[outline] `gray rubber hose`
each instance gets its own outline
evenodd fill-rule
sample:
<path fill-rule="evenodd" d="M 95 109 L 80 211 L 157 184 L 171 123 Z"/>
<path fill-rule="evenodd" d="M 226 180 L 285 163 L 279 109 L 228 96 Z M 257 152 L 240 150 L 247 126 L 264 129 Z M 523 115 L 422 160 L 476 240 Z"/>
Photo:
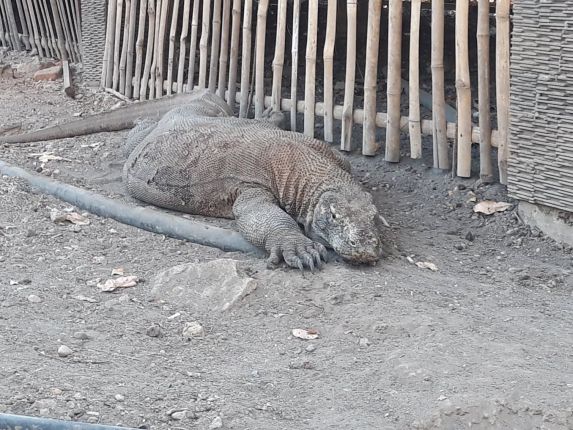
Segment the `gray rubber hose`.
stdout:
<path fill-rule="evenodd" d="M 136 430 L 132 428 L 112 426 L 85 423 L 59 420 L 24 416 L 5 414 L 0 414 L 0 429 L 5 430 Z"/>
<path fill-rule="evenodd" d="M 252 253 L 262 256 L 263 252 L 244 239 L 240 233 L 190 220 L 158 211 L 141 207 L 132 207 L 89 191 L 30 173 L 24 169 L 12 166 L 0 160 L 0 174 L 23 179 L 33 187 L 44 193 L 52 195 L 77 207 L 96 215 L 117 220 L 122 223 L 152 232 L 165 235 L 173 238 L 185 240 L 202 245 L 214 247 L 227 251 L 239 251 L 247 253 Z"/>

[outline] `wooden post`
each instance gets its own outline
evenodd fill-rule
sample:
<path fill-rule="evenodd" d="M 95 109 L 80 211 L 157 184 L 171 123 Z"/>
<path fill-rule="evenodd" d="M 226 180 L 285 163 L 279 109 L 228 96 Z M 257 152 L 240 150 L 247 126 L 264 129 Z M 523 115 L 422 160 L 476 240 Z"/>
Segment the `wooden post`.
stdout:
<path fill-rule="evenodd" d="M 356 67 L 356 36 L 357 32 L 356 28 L 357 20 L 357 0 L 347 0 L 347 13 L 346 66 L 345 89 L 343 112 L 342 115 L 341 141 L 341 151 L 352 151 L 352 132 L 353 122 L 354 100 L 355 77 Z"/>
<path fill-rule="evenodd" d="M 128 47 L 129 35 L 131 31 L 130 25 L 131 21 L 131 4 L 132 0 L 124 0 L 127 2 L 125 4 L 123 36 L 121 54 L 119 69 L 119 93 L 125 94 L 126 76 L 127 52 Z"/>
<path fill-rule="evenodd" d="M 380 27 L 380 21 L 382 4 L 382 0 L 370 0 L 368 3 L 368 24 L 366 54 L 366 67 L 364 81 L 364 104 L 365 120 L 363 126 L 363 138 L 362 151 L 363 155 L 371 156 L 375 155 L 379 148 L 379 144 L 376 141 L 376 124 L 375 120 L 376 114 L 376 100 L 377 82 L 378 58 Z"/>
<path fill-rule="evenodd" d="M 9 44 L 5 37 L 5 33 L 3 17 L 3 8 L 2 4 L 0 0 L 0 42 L 3 48 L 4 47 L 9 48 Z"/>
<path fill-rule="evenodd" d="M 177 93 L 183 92 L 184 84 L 184 78 L 185 62 L 187 49 L 186 42 L 189 35 L 189 25 L 191 5 L 191 0 L 184 0 L 182 29 L 180 37 L 179 56 L 178 64 L 177 85 Z"/>
<path fill-rule="evenodd" d="M 133 51 L 135 40 L 135 24 L 137 16 L 137 0 L 131 0 L 131 6 L 129 10 L 129 32 L 127 44 L 127 66 L 125 70 L 126 81 L 125 84 L 125 94 L 127 98 L 131 98 L 133 87 Z"/>
<path fill-rule="evenodd" d="M 134 76 L 133 96 L 139 99 L 140 95 L 140 88 L 142 68 L 143 58 L 143 52 L 145 29 L 147 13 L 147 0 L 141 0 L 140 6 L 139 17 L 138 31 L 136 45 L 136 60 Z"/>
<path fill-rule="evenodd" d="M 496 3 L 496 73 L 497 115 L 498 127 L 500 138 L 498 153 L 498 162 L 500 181 L 502 184 L 506 185 L 508 181 L 507 171 L 508 167 L 509 149 L 509 134 L 510 118 L 509 114 L 510 94 L 510 12 L 511 3 L 510 0 L 498 0 Z"/>
<path fill-rule="evenodd" d="M 264 69 L 266 29 L 266 24 L 269 0 L 260 0 L 257 15 L 256 40 L 255 78 L 255 118 L 260 118 L 264 109 Z"/>
<path fill-rule="evenodd" d="M 411 0 L 411 7 L 410 38 L 409 76 L 409 124 L 410 154 L 411 158 L 418 159 L 422 157 L 422 142 L 420 114 L 419 75 L 419 50 L 420 28 L 421 0 Z"/>
<path fill-rule="evenodd" d="M 156 98 L 159 98 L 163 96 L 164 86 L 164 80 L 163 78 L 164 74 L 163 61 L 164 57 L 165 37 L 167 29 L 167 18 L 170 0 L 163 0 L 161 11 L 158 42 L 157 61 L 156 68 L 157 66 L 156 79 Z"/>
<path fill-rule="evenodd" d="M 298 96 L 297 92 L 298 76 L 298 64 L 300 17 L 300 0 L 293 0 L 293 28 L 291 52 L 292 59 L 291 64 L 291 94 L 292 106 L 290 112 L 290 130 L 297 131 L 297 114 L 296 107 Z"/>
<path fill-rule="evenodd" d="M 284 62 L 286 27 L 287 4 L 287 0 L 279 0 L 278 4 L 277 27 L 275 47 L 275 55 L 273 61 L 272 104 L 272 111 L 280 111 L 281 109 L 280 103 L 282 94 L 282 82 Z"/>
<path fill-rule="evenodd" d="M 160 22 L 161 14 L 162 0 L 156 0 L 155 14 L 154 39 L 153 57 L 151 65 L 150 79 L 149 88 L 149 99 L 155 99 L 156 84 L 157 68 L 157 62 L 158 52 L 160 48 L 160 43 L 159 45 L 160 37 Z"/>
<path fill-rule="evenodd" d="M 167 78 L 167 95 L 172 95 L 173 79 L 173 74 L 175 47 L 175 40 L 176 36 L 177 26 L 179 15 L 179 6 L 180 0 L 174 0 L 171 19 L 171 23 L 169 37 L 168 65 Z M 181 45 L 179 49 L 183 52 Z"/>
<path fill-rule="evenodd" d="M 194 0 L 193 6 L 192 19 L 192 27 L 190 44 L 189 53 L 189 65 L 187 87 L 187 91 L 192 91 L 194 87 L 194 83 L 195 69 L 197 53 L 196 51 L 197 43 L 199 8 L 199 0 Z"/>
<path fill-rule="evenodd" d="M 10 33 L 9 24 L 5 19 L 7 19 L 6 13 L 4 9 L 4 5 L 3 0 L 0 0 L 0 28 L 2 40 L 3 45 L 9 48 L 12 48 L 13 43 L 11 39 Z"/>
<path fill-rule="evenodd" d="M 401 106 L 401 94 L 402 90 L 401 79 L 401 50 L 402 28 L 402 0 L 390 0 L 389 7 L 389 25 L 388 48 L 387 98 L 388 128 L 386 134 L 385 160 L 391 162 L 398 162 L 400 159 L 400 137 L 401 133 L 400 122 L 401 114 L 400 110 Z"/>
<path fill-rule="evenodd" d="M 248 112 L 249 86 L 251 56 L 252 42 L 252 34 L 251 30 L 252 18 L 253 0 L 245 0 L 245 4 L 243 24 L 243 39 L 242 54 L 240 94 L 240 110 L 239 117 L 243 118 L 247 116 Z"/>
<path fill-rule="evenodd" d="M 212 23 L 213 27 L 212 31 L 211 52 L 209 75 L 209 90 L 214 93 L 216 89 L 218 74 L 217 76 L 219 54 L 221 35 L 221 0 L 214 0 L 213 16 Z"/>
<path fill-rule="evenodd" d="M 37 35 L 34 30 L 35 22 L 33 24 L 33 12 L 30 11 L 27 0 L 21 0 L 25 19 L 27 24 L 29 39 L 30 47 L 31 45 L 32 54 L 37 53 L 40 57 L 42 56 L 41 47 L 36 46 Z"/>
<path fill-rule="evenodd" d="M 68 44 L 70 53 L 74 61 L 81 62 L 81 53 L 79 48 L 81 40 L 81 33 L 79 30 L 80 24 L 78 19 L 77 21 L 74 12 L 73 8 L 74 0 L 64 2 L 60 3 L 62 9 L 67 17 L 65 28 L 69 35 Z"/>
<path fill-rule="evenodd" d="M 219 59 L 219 74 L 217 88 L 217 93 L 221 98 L 225 99 L 227 74 L 229 50 L 229 38 L 230 16 L 231 0 L 224 0 L 223 3 L 221 36 L 221 45 Z"/>
<path fill-rule="evenodd" d="M 202 27 L 201 36 L 199 44 L 200 48 L 199 77 L 199 88 L 207 88 L 207 65 L 208 45 L 210 25 L 211 15 L 211 1 L 205 0 L 203 2 Z"/>
<path fill-rule="evenodd" d="M 14 12 L 12 2 L 11 0 L 6 0 L 5 7 L 7 15 L 7 19 L 9 24 L 10 32 L 12 34 L 12 38 L 14 42 L 14 48 L 19 51 L 22 49 L 17 26 Z"/>
<path fill-rule="evenodd" d="M 117 7 L 116 9 L 116 0 L 110 0 L 108 5 L 106 37 L 102 73 L 102 87 L 108 88 L 112 86 L 113 66 L 112 52 L 115 38 L 115 24 Z"/>
<path fill-rule="evenodd" d="M 57 0 L 50 0 L 58 42 L 60 51 L 60 55 L 62 62 L 63 72 L 64 88 L 64 92 L 69 95 L 71 88 L 70 72 L 69 67 L 68 57 L 65 46 L 64 37 L 64 33 L 62 23 L 62 21 L 58 7 Z"/>
<path fill-rule="evenodd" d="M 458 123 L 457 146 L 457 174 L 461 177 L 471 177 L 471 150 L 472 144 L 471 140 L 472 124 L 471 87 L 469 65 L 468 29 L 469 9 L 469 0 L 457 0 L 456 7 L 456 79 Z"/>
<path fill-rule="evenodd" d="M 38 26 L 38 30 L 40 37 L 40 43 L 44 50 L 46 57 L 54 56 L 54 53 L 50 44 L 46 36 L 46 32 L 44 27 L 43 14 L 41 9 L 41 5 L 39 1 L 29 0 L 34 10 L 34 14 L 36 18 Z"/>
<path fill-rule="evenodd" d="M 112 87 L 114 90 L 118 90 L 119 78 L 120 52 L 121 34 L 121 28 L 123 12 L 123 6 L 124 0 L 117 0 L 117 5 L 116 20 L 114 44 L 113 65 L 113 78 Z"/>
<path fill-rule="evenodd" d="M 434 130 L 433 134 L 434 150 L 434 168 L 449 169 L 450 166 L 446 133 L 445 102 L 444 75 L 443 54 L 444 56 L 444 0 L 433 0 L 432 5 L 431 37 L 432 43 L 431 63 L 432 75 L 432 86 L 433 124 Z"/>
<path fill-rule="evenodd" d="M 42 43 L 40 32 L 38 28 L 37 18 L 32 2 L 34 0 L 25 0 L 24 6 L 27 7 L 34 36 L 34 42 L 40 58 L 42 58 L 45 56 L 45 52 Z M 103 76 L 105 69 L 102 73 Z"/>
<path fill-rule="evenodd" d="M 317 42 L 318 20 L 318 0 L 308 0 L 308 27 L 307 34 L 306 57 L 305 95 L 304 130 L 304 134 L 308 136 L 314 137 L 315 113 L 316 60 L 317 56 Z"/>
<path fill-rule="evenodd" d="M 74 43 L 72 41 L 71 33 L 72 31 L 69 21 L 65 19 L 66 13 L 64 2 L 58 1 L 56 5 L 59 14 L 62 18 L 61 21 L 65 40 L 64 41 L 64 47 L 67 51 L 72 61 L 78 61 L 80 57 L 77 53 L 75 49 Z"/>
<path fill-rule="evenodd" d="M 333 119 L 334 97 L 334 77 L 333 73 L 334 67 L 334 53 L 336 33 L 337 7 L 337 1 L 328 1 L 327 24 L 323 56 L 324 72 L 324 102 L 325 106 L 324 127 L 324 140 L 328 142 L 333 142 L 334 138 L 334 123 Z"/>
<path fill-rule="evenodd" d="M 491 129 L 490 106 L 490 52 L 489 48 L 490 38 L 489 18 L 490 4 L 489 0 L 478 0 L 477 48 L 478 58 L 479 125 L 480 129 L 480 177 L 482 181 L 487 183 L 492 182 L 493 178 L 491 154 Z"/>
<path fill-rule="evenodd" d="M 241 7 L 241 0 L 233 0 L 232 15 L 232 28 L 231 37 L 230 60 L 229 74 L 228 87 L 229 89 L 227 102 L 232 109 L 234 109 L 236 102 L 237 78 L 238 59 L 240 35 Z"/>
<path fill-rule="evenodd" d="M 152 59 L 154 55 L 155 37 L 156 6 L 156 0 L 148 0 L 148 22 L 149 22 L 146 51 L 145 64 L 141 82 L 140 95 L 140 100 L 145 100 L 147 95 L 148 85 L 152 63 Z"/>
<path fill-rule="evenodd" d="M 42 14 L 42 18 L 44 22 L 44 25 L 47 43 L 51 51 L 51 55 L 55 58 L 59 56 L 58 52 L 59 52 L 58 48 L 53 31 L 51 20 L 48 14 L 48 10 L 46 0 L 38 1 Z"/>

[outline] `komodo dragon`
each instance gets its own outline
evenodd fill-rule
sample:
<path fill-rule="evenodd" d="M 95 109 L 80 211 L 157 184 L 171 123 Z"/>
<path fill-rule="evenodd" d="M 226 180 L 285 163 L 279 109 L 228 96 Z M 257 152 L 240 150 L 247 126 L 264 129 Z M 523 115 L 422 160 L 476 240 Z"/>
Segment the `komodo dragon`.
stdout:
<path fill-rule="evenodd" d="M 344 259 L 352 263 L 374 263 L 380 258 L 381 248 L 377 225 L 379 215 L 371 197 L 351 176 L 349 163 L 325 143 L 298 133 L 282 130 L 273 120 L 236 118 L 224 100 L 207 90 L 188 93 L 140 103 L 67 124 L 16 136 L 0 137 L 0 142 L 9 143 L 44 140 L 135 127 L 129 132 L 124 149 L 127 158 L 123 171 L 123 179 L 129 194 L 140 200 L 157 206 L 200 215 L 235 219 L 239 230 L 246 239 L 269 253 L 268 264 L 274 266 L 283 260 L 290 266 L 302 269 L 320 267 L 327 254 L 325 247 L 331 248 Z"/>

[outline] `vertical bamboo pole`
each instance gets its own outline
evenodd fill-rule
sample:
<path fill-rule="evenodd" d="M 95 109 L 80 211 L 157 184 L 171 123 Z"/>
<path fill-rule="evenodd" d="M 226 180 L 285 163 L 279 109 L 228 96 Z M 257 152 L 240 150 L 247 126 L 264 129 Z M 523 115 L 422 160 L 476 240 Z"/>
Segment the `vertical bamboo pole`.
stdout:
<path fill-rule="evenodd" d="M 490 37 L 489 18 L 490 4 L 489 0 L 478 0 L 477 48 L 478 58 L 479 125 L 480 131 L 480 177 L 482 181 L 488 183 L 492 181 L 491 138 L 490 97 L 490 66 L 489 49 Z"/>
<path fill-rule="evenodd" d="M 152 59 L 154 55 L 155 35 L 156 9 L 156 5 L 155 0 L 148 0 L 148 10 L 147 8 L 149 26 L 148 27 L 147 45 L 146 50 L 145 64 L 141 82 L 141 86 L 139 96 L 141 100 L 145 100 L 147 96 L 148 86 L 151 71 Z"/>
<path fill-rule="evenodd" d="M 172 95 L 173 77 L 173 68 L 175 49 L 175 40 L 176 36 L 177 26 L 179 15 L 179 6 L 180 0 L 174 0 L 169 38 L 168 66 L 167 77 L 167 95 Z M 180 51 L 182 48 L 180 45 Z"/>
<path fill-rule="evenodd" d="M 498 158 L 498 162 L 500 181 L 502 184 L 506 185 L 508 181 L 507 171 L 508 167 L 509 149 L 509 134 L 510 118 L 509 114 L 510 94 L 510 14 L 511 3 L 510 0 L 498 0 L 496 3 L 496 83 L 497 105 L 497 116 L 499 137 Z"/>
<path fill-rule="evenodd" d="M 123 36 L 121 53 L 119 71 L 119 92 L 125 95 L 126 75 L 127 54 L 129 35 L 131 31 L 130 26 L 131 20 L 130 16 L 131 6 L 131 0 L 125 0 L 124 17 Z"/>
<path fill-rule="evenodd" d="M 192 27 L 190 43 L 189 54 L 189 65 L 187 86 L 187 90 L 192 91 L 194 87 L 194 81 L 196 58 L 197 36 L 198 32 L 199 0 L 194 0 L 193 6 L 192 19 Z"/>
<path fill-rule="evenodd" d="M 30 21 L 34 35 L 34 42 L 40 58 L 46 57 L 47 53 L 42 45 L 42 37 L 38 26 L 37 15 L 34 9 L 33 4 L 33 0 L 25 0 L 25 4 L 28 10 Z"/>
<path fill-rule="evenodd" d="M 376 141 L 376 99 L 377 81 L 378 59 L 380 28 L 380 21 L 382 4 L 382 0 L 370 0 L 368 3 L 368 24 L 366 54 L 366 67 L 364 81 L 364 113 L 363 136 L 362 151 L 363 155 L 371 156 L 375 155 L 379 148 L 379 144 Z"/>
<path fill-rule="evenodd" d="M 186 42 L 189 35 L 190 11 L 191 7 L 191 0 L 185 0 L 183 10 L 183 18 L 182 29 L 180 37 L 179 57 L 178 64 L 177 87 L 177 92 L 179 93 L 183 92 L 184 82 L 185 57 L 187 49 Z"/>
<path fill-rule="evenodd" d="M 37 36 L 34 31 L 34 27 L 35 23 L 32 23 L 33 15 L 29 9 L 27 0 L 21 0 L 25 19 L 26 21 L 29 34 L 29 42 L 32 50 L 32 54 L 37 53 L 41 58 L 41 49 L 36 44 Z"/>
<path fill-rule="evenodd" d="M 19 35 L 17 26 L 14 12 L 12 2 L 11 0 L 6 0 L 5 4 L 5 8 L 9 25 L 10 31 L 12 35 L 14 46 L 16 50 L 20 51 L 22 47 Z"/>
<path fill-rule="evenodd" d="M 107 17 L 107 22 L 105 46 L 102 73 L 102 87 L 106 88 L 110 88 L 112 84 L 113 66 L 112 54 L 113 44 L 114 46 L 116 11 L 117 11 L 116 4 L 116 0 L 110 0 L 108 4 Z"/>
<path fill-rule="evenodd" d="M 264 60 L 266 32 L 266 26 L 269 0 L 260 0 L 257 15 L 256 39 L 255 82 L 255 118 L 260 118 L 264 110 Z"/>
<path fill-rule="evenodd" d="M 231 0 L 224 0 L 223 5 L 221 36 L 221 45 L 219 59 L 219 72 L 217 89 L 217 93 L 221 98 L 225 99 L 227 74 L 229 50 L 229 36 Z"/>
<path fill-rule="evenodd" d="M 57 0 L 50 0 L 51 8 L 53 13 L 58 43 L 59 44 L 60 56 L 63 62 L 68 62 L 68 56 L 64 44 L 64 34 L 61 17 L 58 9 Z"/>
<path fill-rule="evenodd" d="M 400 159 L 400 146 L 401 92 L 402 88 L 401 81 L 401 50 L 402 28 L 402 19 L 403 5 L 402 0 L 390 0 L 389 7 L 389 25 L 388 48 L 387 98 L 387 109 L 388 121 L 386 135 L 385 159 L 389 162 L 398 162 Z"/>
<path fill-rule="evenodd" d="M 64 41 L 64 46 L 73 62 L 77 61 L 76 53 L 72 46 L 71 40 L 72 40 L 70 33 L 69 23 L 66 17 L 65 7 L 62 1 L 58 1 L 56 7 L 61 18 L 64 36 L 65 40 Z"/>
<path fill-rule="evenodd" d="M 135 35 L 137 12 L 137 0 L 131 0 L 131 5 L 129 15 L 129 30 L 128 41 L 127 56 L 126 73 L 125 94 L 128 98 L 132 98 L 133 76 L 134 45 L 135 43 Z"/>
<path fill-rule="evenodd" d="M 59 50 L 54 35 L 52 35 L 51 23 L 51 19 L 47 11 L 46 0 L 38 0 L 38 2 L 42 16 L 46 37 L 46 41 L 51 51 L 51 55 L 54 59 L 59 57 Z"/>
<path fill-rule="evenodd" d="M 200 50 L 199 73 L 199 88 L 207 88 L 207 67 L 208 45 L 210 25 L 211 14 L 210 10 L 211 0 L 203 0 L 203 4 L 202 27 L 201 36 L 199 44 Z"/>
<path fill-rule="evenodd" d="M 124 0 L 117 0 L 116 24 L 115 31 L 114 56 L 113 54 L 113 76 L 112 89 L 117 90 L 119 82 L 119 73 L 120 57 L 121 31 L 123 11 L 123 6 Z"/>
<path fill-rule="evenodd" d="M 241 68 L 240 99 L 240 110 L 239 117 L 243 118 L 247 116 L 248 112 L 249 86 L 251 56 L 252 42 L 252 33 L 251 29 L 253 4 L 252 0 L 245 0 L 245 5 L 243 23 L 242 61 Z"/>
<path fill-rule="evenodd" d="M 227 102 L 230 107 L 234 109 L 236 102 L 237 78 L 238 58 L 240 34 L 241 8 L 241 0 L 233 0 L 232 13 L 232 25 L 231 38 L 230 59 L 229 74 L 228 87 L 229 89 Z"/>
<path fill-rule="evenodd" d="M 22 4 L 22 0 L 16 0 L 16 4 L 19 18 L 22 29 L 22 41 L 25 45 L 25 49 L 27 50 L 31 49 L 30 37 L 29 34 L 27 17 L 25 15 L 24 10 Z"/>
<path fill-rule="evenodd" d="M 298 83 L 299 34 L 300 24 L 300 8 L 301 0 L 293 0 L 293 28 L 291 52 L 292 61 L 291 62 L 291 99 L 290 122 L 290 129 L 293 131 L 297 131 L 297 105 L 298 93 L 297 89 Z"/>
<path fill-rule="evenodd" d="M 287 1 L 288 0 L 279 0 L 278 5 L 276 38 L 275 43 L 275 55 L 273 59 L 273 76 L 271 100 L 271 106 L 273 111 L 279 112 L 281 109 L 282 81 L 283 74 L 286 34 Z"/>
<path fill-rule="evenodd" d="M 217 79 L 218 63 L 220 46 L 221 34 L 221 0 L 214 0 L 213 14 L 212 27 L 213 25 L 212 35 L 210 61 L 209 76 L 209 90 L 214 93 L 216 89 Z"/>
<path fill-rule="evenodd" d="M 333 75 L 334 63 L 334 53 L 336 32 L 337 8 L 337 1 L 328 1 L 327 24 L 323 56 L 324 74 L 324 140 L 328 142 L 333 142 L 334 126 L 333 116 L 334 102 L 334 79 Z"/>
<path fill-rule="evenodd" d="M 79 49 L 80 41 L 80 35 L 77 29 L 79 25 L 76 25 L 73 7 L 74 1 L 61 2 L 61 5 L 65 10 L 63 13 L 65 13 L 67 17 L 65 21 L 66 25 L 65 27 L 68 34 L 68 48 L 72 57 L 77 62 L 81 62 L 81 54 Z"/>
<path fill-rule="evenodd" d="M 469 60 L 468 30 L 469 8 L 469 0 L 457 0 L 456 5 L 456 79 L 458 123 L 457 144 L 457 174 L 461 177 L 471 177 L 471 152 L 472 140 L 471 136 L 472 128 L 471 85 L 470 81 Z"/>
<path fill-rule="evenodd" d="M 159 98 L 163 96 L 164 86 L 164 78 L 163 80 L 164 72 L 164 55 L 165 39 L 167 24 L 167 18 L 169 7 L 171 0 L 163 0 L 161 10 L 159 33 L 157 64 L 156 65 L 157 69 L 156 76 L 156 97 Z"/>
<path fill-rule="evenodd" d="M 444 55 L 444 0 L 434 0 L 432 3 L 432 14 L 431 31 L 432 47 L 431 58 L 432 80 L 433 131 L 434 153 L 434 167 L 442 169 L 449 169 L 450 165 L 448 150 L 448 143 L 446 133 L 445 100 L 443 55 Z"/>
<path fill-rule="evenodd" d="M 155 28 L 154 40 L 153 57 L 151 65 L 150 79 L 149 88 L 149 99 L 155 99 L 157 68 L 157 60 L 159 48 L 160 34 L 160 23 L 161 16 L 162 0 L 157 0 L 155 7 Z"/>
<path fill-rule="evenodd" d="M 411 158 L 418 159 L 422 157 L 421 119 L 420 116 L 420 98 L 419 75 L 419 50 L 420 28 L 421 0 L 411 0 L 411 7 L 410 37 L 409 78 L 409 127 L 410 149 Z"/>
<path fill-rule="evenodd" d="M 353 123 L 353 114 L 356 62 L 357 6 L 357 0 L 347 0 L 347 12 L 346 65 L 345 91 L 342 118 L 341 137 L 341 150 L 346 151 L 351 151 L 352 147 L 352 142 L 351 138 Z"/>
<path fill-rule="evenodd" d="M 305 97 L 304 122 L 304 134 L 308 136 L 314 137 L 315 109 L 316 64 L 317 54 L 318 9 L 318 0 L 308 0 L 308 27 L 307 34 L 306 57 Z"/>
<path fill-rule="evenodd" d="M 139 18 L 138 31 L 135 50 L 136 50 L 135 54 L 136 62 L 135 66 L 134 77 L 133 96 L 136 98 L 140 98 L 140 88 L 142 68 L 143 58 L 143 52 L 145 32 L 146 21 L 148 4 L 147 0 L 141 0 L 140 5 L 139 14 Z"/>
<path fill-rule="evenodd" d="M 6 31 L 8 26 L 9 25 L 5 24 L 4 17 L 5 14 L 4 9 L 4 5 L 2 0 L 0 0 L 0 36 L 2 44 L 4 47 L 11 48 L 12 41 L 11 43 L 10 38 L 10 37 L 7 31 Z"/>

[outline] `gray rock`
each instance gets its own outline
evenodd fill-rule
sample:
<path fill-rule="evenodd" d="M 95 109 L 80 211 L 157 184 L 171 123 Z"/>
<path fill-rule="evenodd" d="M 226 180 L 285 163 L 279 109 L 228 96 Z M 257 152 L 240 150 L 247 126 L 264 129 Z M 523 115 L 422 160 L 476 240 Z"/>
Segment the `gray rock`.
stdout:
<path fill-rule="evenodd" d="M 254 279 L 241 272 L 238 266 L 239 261 L 227 259 L 220 259 L 208 262 L 191 263 L 175 266 L 157 274 L 151 281 L 151 298 L 155 301 L 164 301 L 186 309 L 190 312 L 224 311 L 238 305 L 243 298 L 254 291 L 258 285 Z"/>
<path fill-rule="evenodd" d="M 73 353 L 73 352 L 70 348 L 65 345 L 61 345 L 58 349 L 58 355 L 61 357 L 67 357 Z"/>
<path fill-rule="evenodd" d="M 41 303 L 42 301 L 42 300 L 39 296 L 32 294 L 27 297 L 27 298 L 30 303 Z"/>
<path fill-rule="evenodd" d="M 209 430 L 212 430 L 221 428 L 223 425 L 221 417 L 215 417 L 209 426 Z"/>

